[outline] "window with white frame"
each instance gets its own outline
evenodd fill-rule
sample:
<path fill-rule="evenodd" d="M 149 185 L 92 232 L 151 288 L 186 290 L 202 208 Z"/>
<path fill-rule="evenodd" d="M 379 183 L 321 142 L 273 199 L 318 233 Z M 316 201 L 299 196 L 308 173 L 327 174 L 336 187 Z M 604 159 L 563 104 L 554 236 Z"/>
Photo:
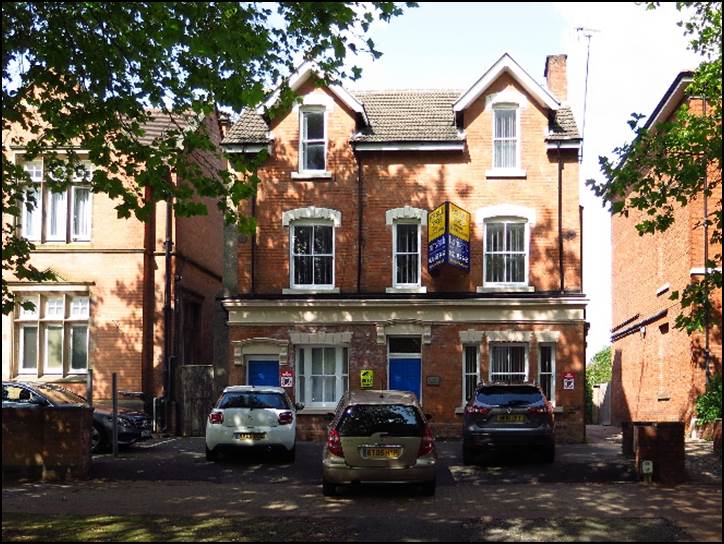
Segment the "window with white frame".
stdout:
<path fill-rule="evenodd" d="M 527 345 L 517 344 L 491 343 L 490 348 L 490 382 L 518 383 L 523 383 L 527 381 L 528 372 L 527 349 Z"/>
<path fill-rule="evenodd" d="M 527 223 L 521 219 L 500 219 L 485 221 L 484 254 L 484 284 L 489 285 L 527 285 L 528 279 L 528 262 Z"/>
<path fill-rule="evenodd" d="M 291 272 L 292 288 L 334 288 L 334 227 L 332 222 L 314 222 L 302 221 L 293 223 L 290 228 L 291 238 Z"/>
<path fill-rule="evenodd" d="M 480 381 L 480 373 L 479 362 L 480 346 L 476 344 L 464 345 L 463 356 L 463 402 L 466 402 L 474 395 L 477 385 Z"/>
<path fill-rule="evenodd" d="M 31 295 L 20 298 L 15 322 L 17 343 L 17 374 L 38 377 L 45 375 L 54 375 L 63 376 L 71 374 L 85 373 L 88 369 L 89 325 L 90 304 L 88 295 L 50 293 Z M 26 310 L 20 304 L 27 301 L 34 303 L 33 310 Z"/>
<path fill-rule="evenodd" d="M 548 400 L 555 404 L 555 350 L 553 344 L 543 344 L 539 346 L 539 383 L 542 390 Z"/>
<path fill-rule="evenodd" d="M 517 105 L 506 105 L 504 106 L 496 106 L 493 111 L 494 115 L 493 150 L 493 167 L 496 169 L 511 169 L 518 168 L 519 145 L 518 140 L 518 118 Z"/>
<path fill-rule="evenodd" d="M 398 221 L 394 223 L 393 232 L 393 287 L 419 287 L 421 282 L 420 275 L 421 258 L 420 253 L 420 227 L 419 222 L 408 222 Z"/>
<path fill-rule="evenodd" d="M 299 346 L 296 351 L 296 386 L 295 397 L 298 402 L 304 403 L 306 408 L 333 408 L 347 389 L 348 385 L 348 348 L 339 346 Z"/>
<path fill-rule="evenodd" d="M 32 185 L 26 189 L 20 225 L 22 236 L 31 241 L 66 242 L 79 241 L 89 241 L 91 232 L 91 190 L 87 184 L 91 174 L 91 162 L 82 160 L 70 187 L 62 191 L 52 191 L 44 180 L 43 161 L 37 160 L 24 163 L 23 166 L 31 179 Z M 43 215 L 45 218 L 44 225 L 42 219 Z"/>
<path fill-rule="evenodd" d="M 326 152 L 327 148 L 326 125 L 326 114 L 323 107 L 306 107 L 300 111 L 300 172 L 320 172 L 326 170 Z"/>

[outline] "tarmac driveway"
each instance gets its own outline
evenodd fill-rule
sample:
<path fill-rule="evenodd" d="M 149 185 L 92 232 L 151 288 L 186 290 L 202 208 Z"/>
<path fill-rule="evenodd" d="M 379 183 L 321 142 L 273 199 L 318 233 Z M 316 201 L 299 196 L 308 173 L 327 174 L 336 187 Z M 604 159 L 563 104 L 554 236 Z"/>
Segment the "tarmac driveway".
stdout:
<path fill-rule="evenodd" d="M 274 455 L 263 453 L 241 453 L 224 457 L 217 463 L 205 461 L 204 437 L 157 438 L 120 451 L 118 458 L 109 453 L 93 456 L 91 479 L 109 480 L 198 481 L 234 484 L 288 483 L 306 485 L 318 485 L 322 478 L 321 459 L 323 444 L 319 442 L 298 442 L 295 462 L 287 465 Z M 542 463 L 538 458 L 525 452 L 501 455 L 493 458 L 484 466 L 465 466 L 462 462 L 461 440 L 438 440 L 437 444 L 439 457 L 437 480 L 439 487 L 460 483 L 476 485 L 511 483 L 560 483 L 615 482 L 636 481 L 632 461 L 621 454 L 620 443 L 616 441 L 598 441 L 586 444 L 558 445 L 556 460 L 553 464 Z"/>

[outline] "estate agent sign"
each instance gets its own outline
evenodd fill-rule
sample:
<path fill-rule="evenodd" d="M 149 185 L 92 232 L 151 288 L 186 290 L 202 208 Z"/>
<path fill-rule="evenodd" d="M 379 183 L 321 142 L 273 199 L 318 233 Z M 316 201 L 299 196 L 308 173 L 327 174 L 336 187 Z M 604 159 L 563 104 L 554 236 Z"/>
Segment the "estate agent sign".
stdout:
<path fill-rule="evenodd" d="M 428 270 L 432 272 L 437 270 L 444 264 L 452 265 L 470 271 L 470 213 L 450 202 L 446 201 L 431 212 L 428 217 Z"/>

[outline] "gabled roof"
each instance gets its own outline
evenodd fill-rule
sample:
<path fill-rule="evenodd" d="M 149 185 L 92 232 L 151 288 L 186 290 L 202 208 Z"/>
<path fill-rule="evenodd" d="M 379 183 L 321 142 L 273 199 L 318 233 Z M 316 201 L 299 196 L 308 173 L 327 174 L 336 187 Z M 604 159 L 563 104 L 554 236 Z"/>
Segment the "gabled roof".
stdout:
<path fill-rule="evenodd" d="M 503 73 L 510 73 L 528 93 L 549 110 L 549 131 L 545 140 L 556 142 L 568 141 L 570 145 L 576 145 L 580 137 L 571 108 L 562 105 L 543 87 L 538 83 L 506 53 L 467 91 L 451 90 L 404 90 L 358 91 L 351 93 L 338 86 L 328 87 L 331 91 L 354 111 L 362 116 L 365 126 L 351 138 L 351 143 L 371 149 L 379 147 L 373 144 L 401 144 L 405 146 L 416 143 L 439 149 L 458 148 L 464 144 L 465 137 L 456 124 L 456 113 L 461 112 L 475 100 Z M 269 142 L 269 128 L 262 114 L 278 100 L 278 93 L 273 93 L 265 103 L 254 111 L 246 111 L 225 137 L 221 144 L 232 146 L 239 144 L 263 145 Z M 314 65 L 306 63 L 289 80 L 290 87 L 296 91 L 314 72 Z"/>
<path fill-rule="evenodd" d="M 435 90 L 398 90 L 393 91 L 357 91 L 354 96 L 363 104 L 368 116 L 369 124 L 365 130 L 354 135 L 351 139 L 353 144 L 394 143 L 419 143 L 464 142 L 464 133 L 459 132 L 455 124 L 455 115 L 452 108 L 455 100 L 461 94 L 457 91 Z M 262 116 L 253 111 L 246 111 L 231 129 L 222 142 L 224 145 L 251 144 L 265 145 L 269 142 L 268 127 Z M 546 139 L 550 141 L 561 141 L 576 140 L 580 138 L 572 111 L 567 107 L 561 107 L 550 114 L 549 129 Z"/>
<path fill-rule="evenodd" d="M 288 84 L 292 91 L 296 91 L 314 74 L 320 72 L 314 63 L 309 62 L 305 62 L 289 77 Z M 345 89 L 338 85 L 331 85 L 327 88 L 349 108 L 353 111 L 365 117 L 365 112 L 361 103 Z M 279 98 L 279 90 L 275 90 L 265 102 L 256 109 L 256 113 L 262 115 L 269 109 L 273 107 Z"/>
<path fill-rule="evenodd" d="M 683 71 L 678 74 L 648 119 L 644 127 L 648 129 L 666 120 L 674 111 L 682 101 L 686 93 L 686 88 L 690 85 L 693 80 L 693 72 L 689 71 Z"/>
<path fill-rule="evenodd" d="M 555 98 L 523 69 L 509 54 L 507 52 L 466 91 L 456 101 L 453 106 L 455 112 L 463 111 L 485 92 L 489 86 L 505 72 L 509 73 L 525 90 L 541 104 L 553 110 L 557 110 L 562 104 Z"/>

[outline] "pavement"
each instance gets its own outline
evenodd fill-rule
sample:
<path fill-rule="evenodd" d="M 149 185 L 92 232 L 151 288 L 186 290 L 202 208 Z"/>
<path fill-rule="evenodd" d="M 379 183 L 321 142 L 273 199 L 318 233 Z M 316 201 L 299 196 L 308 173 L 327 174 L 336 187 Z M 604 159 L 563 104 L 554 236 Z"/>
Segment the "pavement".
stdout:
<path fill-rule="evenodd" d="M 672 487 L 637 482 L 631 460 L 622 456 L 618 428 L 588 426 L 588 444 L 558 445 L 556 462 L 550 465 L 522 456 L 494 460 L 490 466 L 466 466 L 461 463 L 460 441 L 438 442 L 440 460 L 436 496 L 424 497 L 406 487 L 370 486 L 345 490 L 336 498 L 321 496 L 321 444 L 310 442 L 297 443 L 297 461 L 290 465 L 259 455 L 240 456 L 215 463 L 205 462 L 202 438 L 158 438 L 123 451 L 117 459 L 109 454 L 93 457 L 93 472 L 90 480 L 64 483 L 30 483 L 2 484 L 3 513 L 148 515 L 205 517 L 232 516 L 244 518 L 302 518 L 314 524 L 336 519 L 358 527 L 360 539 L 372 538 L 382 530 L 394 541 L 396 535 L 419 540 L 448 540 L 461 525 L 476 520 L 513 520 L 535 524 L 537 520 L 565 520 L 568 534 L 578 525 L 596 520 L 603 525 L 578 537 L 582 540 L 611 540 L 604 527 L 625 518 L 637 523 L 648 520 L 665 520 L 682 530 L 686 540 L 722 542 L 721 460 L 711 452 L 711 442 L 687 441 L 688 483 Z M 645 532 L 631 540 L 647 540 Z"/>

